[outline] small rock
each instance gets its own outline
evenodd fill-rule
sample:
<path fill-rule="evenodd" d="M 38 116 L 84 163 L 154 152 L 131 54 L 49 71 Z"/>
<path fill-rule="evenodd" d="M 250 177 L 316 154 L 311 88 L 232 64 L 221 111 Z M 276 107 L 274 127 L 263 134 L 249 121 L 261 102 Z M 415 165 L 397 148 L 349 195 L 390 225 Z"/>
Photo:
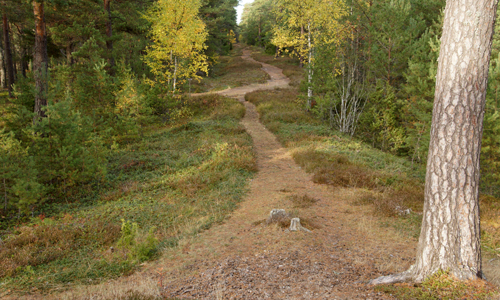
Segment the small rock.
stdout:
<path fill-rule="evenodd" d="M 266 222 L 268 223 L 266 224 L 277 223 L 278 223 L 285 219 L 287 219 L 289 218 L 289 214 L 283 209 L 274 209 L 272 210 L 271 211 L 269 217 Z"/>
<path fill-rule="evenodd" d="M 395 209 L 399 216 L 403 216 L 411 214 L 412 212 L 411 208 L 405 209 L 404 208 L 400 206 L 396 206 Z"/>

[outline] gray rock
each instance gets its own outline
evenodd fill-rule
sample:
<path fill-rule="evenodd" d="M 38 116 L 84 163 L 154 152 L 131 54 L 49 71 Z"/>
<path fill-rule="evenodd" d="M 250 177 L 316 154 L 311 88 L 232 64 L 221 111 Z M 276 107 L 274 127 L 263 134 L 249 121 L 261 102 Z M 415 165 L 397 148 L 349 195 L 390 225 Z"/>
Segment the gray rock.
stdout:
<path fill-rule="evenodd" d="M 290 218 L 289 214 L 283 209 L 274 209 L 272 210 L 271 210 L 270 214 L 266 222 L 267 222 L 267 224 L 275 223 L 279 223 Z"/>

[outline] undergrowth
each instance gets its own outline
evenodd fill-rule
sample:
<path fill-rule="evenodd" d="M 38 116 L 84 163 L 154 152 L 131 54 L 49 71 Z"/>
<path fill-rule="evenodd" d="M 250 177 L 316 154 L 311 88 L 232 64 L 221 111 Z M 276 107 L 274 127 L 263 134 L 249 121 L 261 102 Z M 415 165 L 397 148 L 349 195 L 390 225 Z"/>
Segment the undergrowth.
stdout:
<path fill-rule="evenodd" d="M 491 299 L 496 293 L 496 289 L 491 285 L 482 280 L 460 281 L 452 277 L 448 272 L 440 271 L 426 279 L 421 285 L 412 285 L 407 283 L 390 285 L 382 285 L 375 287 L 375 289 L 391 295 L 398 299 L 405 300 L 443 300 L 466 299 L 483 300 Z"/>
<path fill-rule="evenodd" d="M 245 193 L 247 180 L 256 170 L 251 139 L 239 122 L 244 114 L 244 107 L 237 101 L 215 95 L 186 99 L 183 104 L 188 114 L 170 125 L 145 129 L 142 139 L 125 139 L 116 143 L 109 160 L 106 184 L 102 184 L 96 191 L 89 191 L 90 197 L 81 201 L 47 205 L 43 210 L 46 215 L 35 216 L 29 223 L 1 232 L 0 249 L 0 277 L 2 282 L 0 289 L 21 292 L 43 292 L 57 288 L 62 289 L 77 283 L 96 283 L 132 272 L 141 262 L 155 258 L 165 247 L 175 247 L 181 238 L 195 235 L 221 221 L 235 208 Z"/>

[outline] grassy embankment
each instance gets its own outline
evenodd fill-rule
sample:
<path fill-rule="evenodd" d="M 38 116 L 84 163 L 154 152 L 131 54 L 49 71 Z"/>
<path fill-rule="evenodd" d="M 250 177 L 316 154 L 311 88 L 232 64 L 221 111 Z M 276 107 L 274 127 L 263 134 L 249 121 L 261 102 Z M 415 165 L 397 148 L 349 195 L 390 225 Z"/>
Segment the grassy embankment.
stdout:
<path fill-rule="evenodd" d="M 120 142 L 118 148 L 110 152 L 106 182 L 94 190 L 89 190 L 76 202 L 63 202 L 45 207 L 44 214 L 33 217 L 31 221 L 1 232 L 0 257 L 0 294 L 42 292 L 65 289 L 77 284 L 93 284 L 133 272 L 141 262 L 158 257 L 166 247 L 176 247 L 180 239 L 188 238 L 222 220 L 234 209 L 245 194 L 248 180 L 256 170 L 255 161 L 250 137 L 239 123 L 245 112 L 242 104 L 234 100 L 214 95 L 186 99 L 184 104 L 190 112 L 189 116 L 166 125 L 152 124 L 145 130 L 143 138 L 125 139 Z M 220 77 L 209 78 L 210 84 L 247 74 L 233 66 L 240 64 L 232 55 L 223 67 Z M 255 76 L 246 80 L 250 83 L 259 82 L 259 78 Z M 253 74 L 259 65 L 254 64 L 247 73 Z"/>
<path fill-rule="evenodd" d="M 294 160 L 309 173 L 313 173 L 313 180 L 318 183 L 347 188 L 356 188 L 364 190 L 363 196 L 352 201 L 352 206 L 367 205 L 372 207 L 373 214 L 378 218 L 380 226 L 393 227 L 402 238 L 412 239 L 416 242 L 420 232 L 424 195 L 425 166 L 412 164 L 408 159 L 383 152 L 355 139 L 331 129 L 322 122 L 306 112 L 304 100 L 300 100 L 298 86 L 302 75 L 296 61 L 288 58 L 275 59 L 271 56 L 261 53 L 258 48 L 254 48 L 255 52 L 252 56 L 256 59 L 282 68 L 286 74 L 292 78 L 292 88 L 269 91 L 258 91 L 247 94 L 246 99 L 256 105 L 263 124 L 276 135 L 281 143 L 292 151 Z M 500 257 L 500 232 L 498 218 L 500 211 L 500 200 L 483 194 L 480 199 L 481 207 L 482 246 L 488 257 Z M 446 273 L 430 279 L 428 286 L 438 282 L 435 291 L 448 289 Z M 413 300 L 425 294 L 419 294 L 418 289 L 407 289 L 403 287 L 399 289 L 390 289 L 386 291 L 394 294 L 400 289 L 402 298 L 412 294 Z M 472 287 L 459 286 L 467 294 Z M 446 294 L 435 293 L 439 295 L 446 297 Z M 478 291 L 479 296 L 484 291 Z"/>

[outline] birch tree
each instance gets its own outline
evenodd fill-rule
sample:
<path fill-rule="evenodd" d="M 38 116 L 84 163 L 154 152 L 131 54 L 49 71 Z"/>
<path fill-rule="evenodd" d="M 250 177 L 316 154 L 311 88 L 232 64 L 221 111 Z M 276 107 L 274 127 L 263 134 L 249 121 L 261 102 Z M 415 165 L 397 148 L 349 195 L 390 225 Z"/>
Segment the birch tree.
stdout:
<path fill-rule="evenodd" d="M 274 37 L 272 41 L 274 44 L 285 51 L 291 50 L 291 54 L 297 56 L 300 60 L 302 66 L 307 59 L 308 69 L 308 98 L 307 107 L 311 108 L 311 103 L 313 91 L 311 86 L 313 75 L 313 69 L 311 68 L 314 58 L 314 48 L 324 44 L 340 43 L 341 37 L 339 33 L 343 32 L 342 27 L 339 21 L 346 13 L 344 2 L 337 0 L 277 0 L 276 7 L 278 18 L 282 22 L 274 27 Z"/>
<path fill-rule="evenodd" d="M 207 32 L 204 24 L 200 19 L 198 15 L 201 5 L 200 0 L 158 0 L 148 12 L 146 18 L 152 23 L 150 34 L 153 41 L 152 45 L 148 47 L 145 59 L 159 83 L 168 85 L 174 94 L 179 83 L 189 78 L 201 78 L 197 73 L 199 71 L 208 72 L 207 56 L 203 53 L 206 48 L 205 42 L 207 38 Z"/>
<path fill-rule="evenodd" d="M 439 270 L 448 271 L 460 280 L 483 278 L 480 242 L 479 191 L 481 141 L 492 37 L 498 0 L 447 0 L 446 5 L 438 66 L 426 179 L 424 213 L 417 253 L 416 263 L 405 272 L 372 280 L 372 284 L 387 283 L 409 280 L 420 282 Z"/>

